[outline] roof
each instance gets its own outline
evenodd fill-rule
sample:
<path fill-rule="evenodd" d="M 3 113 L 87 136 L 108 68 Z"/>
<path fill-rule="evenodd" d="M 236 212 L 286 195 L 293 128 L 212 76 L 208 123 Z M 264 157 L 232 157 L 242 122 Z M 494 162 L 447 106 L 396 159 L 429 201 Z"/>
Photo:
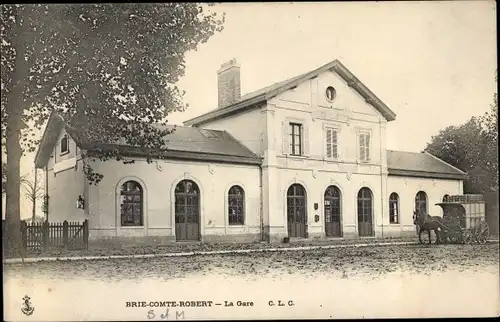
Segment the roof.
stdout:
<path fill-rule="evenodd" d="M 326 71 L 333 70 L 347 82 L 349 86 L 358 92 L 364 99 L 381 113 L 385 117 L 387 121 L 391 121 L 395 120 L 396 114 L 372 92 L 337 59 L 316 69 L 277 83 L 268 86 L 258 90 L 242 96 L 238 102 L 223 108 L 217 108 L 199 116 L 188 120 L 183 123 L 186 125 L 191 125 L 198 126 L 207 122 L 245 111 L 254 107 L 258 106 L 258 104 L 264 102 L 281 93 L 288 90 L 309 79 L 313 78 Z"/>
<path fill-rule="evenodd" d="M 153 125 L 157 128 L 162 129 L 176 129 L 165 137 L 167 149 L 163 151 L 152 151 L 151 156 L 162 156 L 168 159 L 180 159 L 236 163 L 261 165 L 261 158 L 250 150 L 226 131 L 208 130 L 191 127 L 168 125 Z M 110 142 L 102 141 L 93 143 L 81 133 L 74 129 L 64 125 L 61 117 L 55 116 L 51 116 L 48 123 L 40 146 L 35 159 L 35 165 L 42 168 L 46 163 L 50 155 L 62 128 L 65 126 L 68 133 L 80 148 L 88 150 L 98 149 L 103 152 L 113 150 L 119 147 L 120 153 L 124 156 L 147 156 L 147 152 L 138 146 L 127 145 L 125 141 L 119 142 Z"/>
<path fill-rule="evenodd" d="M 463 180 L 467 179 L 467 174 L 464 172 L 427 152 L 423 152 L 419 153 L 411 152 L 387 150 L 387 162 L 389 175 L 406 176 L 431 178 L 442 179 L 456 179 Z"/>
<path fill-rule="evenodd" d="M 35 168 L 42 168 L 47 162 L 49 158 L 52 153 L 52 150 L 61 131 L 64 126 L 62 117 L 61 117 L 55 113 L 51 113 L 46 125 L 35 156 Z"/>

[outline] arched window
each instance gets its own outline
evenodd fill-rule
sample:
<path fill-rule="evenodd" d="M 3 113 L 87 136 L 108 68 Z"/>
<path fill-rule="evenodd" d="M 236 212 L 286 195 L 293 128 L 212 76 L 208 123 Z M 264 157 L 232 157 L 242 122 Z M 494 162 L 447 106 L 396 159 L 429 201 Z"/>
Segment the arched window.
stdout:
<path fill-rule="evenodd" d="M 66 136 L 65 134 L 61 140 L 60 145 L 60 153 L 63 154 L 68 153 L 69 151 L 69 142 L 67 134 Z"/>
<path fill-rule="evenodd" d="M 182 181 L 178 183 L 175 189 L 175 193 L 178 194 L 198 195 L 199 193 L 199 189 L 195 182 L 194 182 L 190 180 L 182 180 Z"/>
<path fill-rule="evenodd" d="M 399 222 L 399 197 L 397 193 L 391 193 L 389 200 L 389 215 L 390 223 L 393 224 L 398 224 Z"/>
<path fill-rule="evenodd" d="M 228 195 L 228 207 L 229 221 L 229 225 L 244 225 L 244 216 L 245 212 L 244 201 L 244 193 L 243 189 L 239 186 L 234 185 L 230 189 Z"/>
<path fill-rule="evenodd" d="M 124 183 L 121 187 L 120 195 L 121 217 L 121 226 L 143 226 L 143 191 L 141 186 L 138 182 L 130 180 Z"/>
<path fill-rule="evenodd" d="M 447 202 L 449 198 L 449 195 L 447 194 L 445 194 L 442 199 L 442 202 Z"/>
<path fill-rule="evenodd" d="M 428 214 L 427 201 L 427 196 L 425 192 L 424 191 L 420 191 L 416 194 L 415 201 L 415 210 L 420 213 L 427 214 Z"/>

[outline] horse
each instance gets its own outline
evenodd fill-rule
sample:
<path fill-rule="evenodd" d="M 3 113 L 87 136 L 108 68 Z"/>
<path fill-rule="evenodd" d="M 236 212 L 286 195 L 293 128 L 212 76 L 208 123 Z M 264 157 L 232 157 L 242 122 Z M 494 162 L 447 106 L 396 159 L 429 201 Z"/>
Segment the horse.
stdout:
<path fill-rule="evenodd" d="M 431 230 L 435 231 L 436 237 L 436 244 L 441 244 L 441 234 L 445 235 L 444 234 L 443 227 L 442 218 L 437 216 L 430 216 L 429 214 L 425 214 L 421 212 L 414 211 L 413 220 L 418 229 L 417 233 L 419 237 L 419 241 L 422 242 L 421 237 L 421 232 L 427 231 L 429 238 L 429 244 L 431 244 Z M 442 236 L 445 244 L 447 241 L 446 236 Z"/>

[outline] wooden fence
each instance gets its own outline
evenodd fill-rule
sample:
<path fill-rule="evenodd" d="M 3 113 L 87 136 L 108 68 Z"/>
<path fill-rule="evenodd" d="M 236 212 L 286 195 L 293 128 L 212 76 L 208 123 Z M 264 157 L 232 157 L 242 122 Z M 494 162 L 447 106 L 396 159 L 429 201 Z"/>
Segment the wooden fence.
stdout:
<path fill-rule="evenodd" d="M 88 249 L 88 239 L 89 235 L 88 224 L 88 220 L 86 220 L 82 223 L 65 221 L 61 223 L 50 223 L 47 221 L 40 223 L 35 222 L 29 223 L 25 221 L 21 221 L 21 235 L 24 248 L 27 252 L 38 252 L 42 251 L 66 249 L 69 250 L 77 250 Z M 5 221 L 2 221 L 3 231 L 5 234 Z"/>

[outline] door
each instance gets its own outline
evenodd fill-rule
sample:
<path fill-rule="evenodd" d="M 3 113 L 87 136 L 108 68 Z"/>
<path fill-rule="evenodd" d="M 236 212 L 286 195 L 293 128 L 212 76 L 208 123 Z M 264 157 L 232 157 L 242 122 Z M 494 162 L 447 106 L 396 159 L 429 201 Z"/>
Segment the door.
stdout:
<path fill-rule="evenodd" d="M 358 193 L 358 203 L 357 207 L 358 217 L 358 232 L 359 236 L 374 236 L 373 227 L 373 200 L 372 193 L 370 189 L 365 187 L 361 189 Z"/>
<path fill-rule="evenodd" d="M 294 184 L 287 190 L 287 213 L 288 235 L 290 237 L 302 237 L 306 239 L 307 235 L 306 200 L 306 196 L 305 189 L 299 184 Z"/>
<path fill-rule="evenodd" d="M 183 180 L 176 186 L 175 193 L 175 232 L 177 241 L 200 241 L 200 199 L 198 186 L 192 180 Z"/>
<path fill-rule="evenodd" d="M 342 237 L 341 211 L 341 197 L 340 190 L 335 186 L 329 186 L 326 190 L 324 196 L 324 205 L 325 227 L 325 233 L 327 237 Z"/>

